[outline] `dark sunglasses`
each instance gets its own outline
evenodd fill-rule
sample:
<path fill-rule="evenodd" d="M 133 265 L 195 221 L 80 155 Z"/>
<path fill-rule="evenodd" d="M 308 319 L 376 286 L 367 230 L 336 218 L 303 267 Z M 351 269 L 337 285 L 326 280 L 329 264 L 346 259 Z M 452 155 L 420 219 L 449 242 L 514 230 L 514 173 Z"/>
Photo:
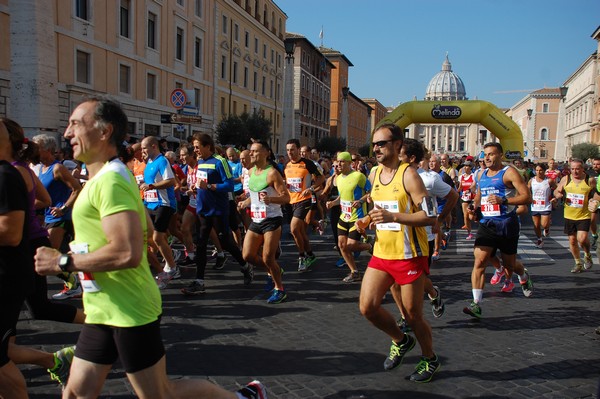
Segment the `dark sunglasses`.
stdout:
<path fill-rule="evenodd" d="M 371 143 L 373 148 L 378 147 L 382 147 L 386 145 L 388 143 L 393 141 L 393 139 L 389 139 L 391 140 L 382 140 L 377 142 L 373 142 Z"/>

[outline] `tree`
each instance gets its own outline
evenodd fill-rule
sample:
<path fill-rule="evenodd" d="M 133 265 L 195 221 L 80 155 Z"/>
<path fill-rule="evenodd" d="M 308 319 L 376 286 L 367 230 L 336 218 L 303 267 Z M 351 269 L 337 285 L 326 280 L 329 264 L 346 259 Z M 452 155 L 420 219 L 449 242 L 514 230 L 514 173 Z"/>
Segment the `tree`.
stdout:
<path fill-rule="evenodd" d="M 571 150 L 573 158 L 578 158 L 586 162 L 587 159 L 599 157 L 600 153 L 598 145 L 590 143 L 581 143 L 573 146 Z"/>
<path fill-rule="evenodd" d="M 216 131 L 217 141 L 222 144 L 231 144 L 238 148 L 246 148 L 252 141 L 252 139 L 268 141 L 271 136 L 271 121 L 267 119 L 260 113 L 254 112 L 253 114 L 243 113 L 240 115 L 231 115 L 223 118 L 216 127 Z"/>
<path fill-rule="evenodd" d="M 344 151 L 346 148 L 346 143 L 345 139 L 339 138 L 337 137 L 325 136 L 317 143 L 316 148 L 322 153 L 334 154 L 339 151 Z"/>

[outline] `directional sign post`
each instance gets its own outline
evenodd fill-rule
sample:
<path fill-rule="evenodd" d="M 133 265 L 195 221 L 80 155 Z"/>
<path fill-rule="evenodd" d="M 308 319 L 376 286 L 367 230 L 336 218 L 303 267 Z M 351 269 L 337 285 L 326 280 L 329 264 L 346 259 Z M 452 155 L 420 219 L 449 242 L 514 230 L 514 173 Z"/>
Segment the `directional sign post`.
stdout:
<path fill-rule="evenodd" d="M 170 99 L 171 105 L 176 109 L 181 109 L 185 106 L 187 101 L 187 97 L 184 90 L 182 89 L 175 89 L 171 92 Z"/>

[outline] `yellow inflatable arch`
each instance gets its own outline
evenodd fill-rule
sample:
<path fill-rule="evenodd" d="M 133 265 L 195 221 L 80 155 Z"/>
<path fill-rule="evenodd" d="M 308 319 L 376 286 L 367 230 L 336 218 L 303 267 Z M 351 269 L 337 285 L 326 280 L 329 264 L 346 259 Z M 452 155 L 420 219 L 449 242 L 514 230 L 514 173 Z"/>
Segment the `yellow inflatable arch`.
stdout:
<path fill-rule="evenodd" d="M 467 100 L 463 101 L 413 101 L 404 103 L 397 107 L 387 116 L 379 122 L 378 126 L 387 123 L 394 123 L 403 129 L 414 123 L 452 124 L 459 123 L 480 123 L 499 139 L 504 151 L 504 158 L 509 159 L 523 158 L 523 135 L 518 125 L 502 111 L 490 102 L 478 100 Z"/>

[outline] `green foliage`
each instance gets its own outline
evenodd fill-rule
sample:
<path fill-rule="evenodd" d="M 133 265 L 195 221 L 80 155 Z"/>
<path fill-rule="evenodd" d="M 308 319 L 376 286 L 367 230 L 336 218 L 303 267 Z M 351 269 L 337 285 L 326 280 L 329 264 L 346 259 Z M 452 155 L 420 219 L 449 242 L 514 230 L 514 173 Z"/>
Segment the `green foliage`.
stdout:
<path fill-rule="evenodd" d="M 585 162 L 587 159 L 592 158 L 592 159 L 600 156 L 599 146 L 595 144 L 589 143 L 582 143 L 574 145 L 571 149 L 573 158 L 579 158 Z"/>
<path fill-rule="evenodd" d="M 327 153 L 332 155 L 339 151 L 344 151 L 346 148 L 346 140 L 338 137 L 325 136 L 317 143 L 316 148 L 322 153 Z"/>
<path fill-rule="evenodd" d="M 218 142 L 222 144 L 230 144 L 240 148 L 245 148 L 253 141 L 250 139 L 263 140 L 268 142 L 271 136 L 271 120 L 267 119 L 260 113 L 255 112 L 251 115 L 247 113 L 239 115 L 231 115 L 223 118 L 216 127 L 216 137 Z"/>

